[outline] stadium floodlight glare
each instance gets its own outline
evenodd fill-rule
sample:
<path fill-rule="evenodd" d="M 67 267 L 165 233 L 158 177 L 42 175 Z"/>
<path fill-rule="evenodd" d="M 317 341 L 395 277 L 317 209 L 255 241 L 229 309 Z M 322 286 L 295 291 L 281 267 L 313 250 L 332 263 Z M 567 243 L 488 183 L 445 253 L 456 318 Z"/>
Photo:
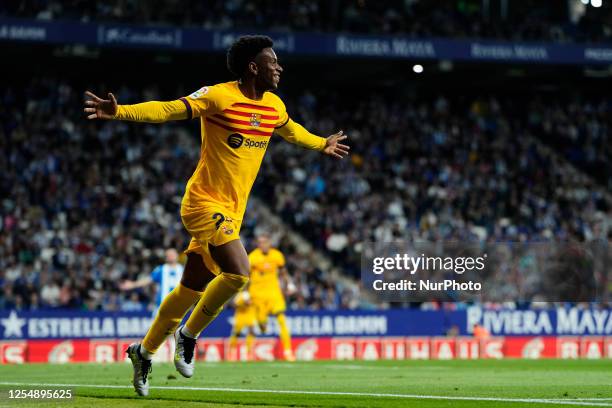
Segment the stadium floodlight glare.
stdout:
<path fill-rule="evenodd" d="M 423 72 L 424 69 L 422 65 L 418 64 L 415 64 L 413 67 L 413 71 L 418 74 Z"/>
<path fill-rule="evenodd" d="M 590 3 L 591 1 L 591 6 L 594 6 L 592 7 L 598 8 L 602 6 L 602 0 L 591 0 Z"/>
<path fill-rule="evenodd" d="M 582 4 L 587 5 L 589 4 L 590 0 L 580 0 Z"/>

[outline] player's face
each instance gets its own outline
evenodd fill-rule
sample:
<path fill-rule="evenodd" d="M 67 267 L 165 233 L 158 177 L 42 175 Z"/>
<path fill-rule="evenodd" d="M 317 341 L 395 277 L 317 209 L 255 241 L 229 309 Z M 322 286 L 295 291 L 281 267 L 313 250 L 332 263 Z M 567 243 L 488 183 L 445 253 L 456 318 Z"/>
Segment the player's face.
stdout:
<path fill-rule="evenodd" d="M 170 264 L 176 263 L 178 259 L 178 254 L 176 250 L 170 249 L 166 251 L 166 262 Z"/>
<path fill-rule="evenodd" d="M 257 78 L 262 85 L 268 90 L 273 90 L 277 89 L 283 69 L 278 62 L 277 56 L 272 48 L 265 48 L 257 55 L 256 61 L 258 68 Z"/>
<path fill-rule="evenodd" d="M 262 236 L 257 239 L 257 243 L 259 248 L 262 252 L 266 253 L 269 251 L 270 247 L 270 241 L 268 237 Z"/>

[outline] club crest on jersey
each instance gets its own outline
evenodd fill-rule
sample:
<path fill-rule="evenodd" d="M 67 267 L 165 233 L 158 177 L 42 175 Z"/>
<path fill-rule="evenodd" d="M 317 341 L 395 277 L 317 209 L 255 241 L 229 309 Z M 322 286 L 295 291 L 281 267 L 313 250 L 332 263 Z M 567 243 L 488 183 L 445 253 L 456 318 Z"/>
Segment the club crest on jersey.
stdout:
<path fill-rule="evenodd" d="M 259 127 L 261 123 L 261 114 L 256 113 L 252 113 L 251 116 L 250 122 L 251 126 L 255 127 Z"/>
<path fill-rule="evenodd" d="M 233 232 L 234 231 L 233 228 L 229 228 L 226 226 L 224 224 L 221 228 L 224 233 L 228 235 L 231 235 Z"/>
<path fill-rule="evenodd" d="M 190 95 L 188 96 L 192 99 L 197 99 L 202 96 L 209 92 L 209 88 L 206 86 L 205 86 L 194 92 Z"/>

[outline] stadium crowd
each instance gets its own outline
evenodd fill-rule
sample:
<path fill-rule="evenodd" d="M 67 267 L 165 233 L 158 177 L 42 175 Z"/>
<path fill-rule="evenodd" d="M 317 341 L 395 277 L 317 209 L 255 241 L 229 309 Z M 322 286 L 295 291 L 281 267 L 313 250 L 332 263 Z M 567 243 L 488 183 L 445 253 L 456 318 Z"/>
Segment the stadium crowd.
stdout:
<path fill-rule="evenodd" d="M 568 110 L 585 120 L 577 121 L 576 132 L 595 142 L 582 144 L 585 156 L 606 140 L 611 105 L 600 102 L 601 114 L 592 114 L 594 102 L 573 102 L 565 110 L 552 103 L 540 102 L 538 110 L 516 108 L 530 105 L 514 100 L 503 101 L 493 98 L 463 98 L 451 101 L 442 96 L 429 100 L 400 100 L 383 95 L 365 100 L 347 98 L 339 101 L 332 95 L 318 95 L 308 92 L 290 103 L 308 128 L 318 129 L 323 134 L 332 132 L 340 123 L 348 126 L 352 149 L 351 162 L 345 162 L 339 171 L 336 163 L 321 161 L 278 143 L 271 146 L 271 159 L 265 163 L 259 182 L 267 197 L 274 197 L 275 209 L 316 246 L 330 251 L 346 272 L 359 277 L 360 246 L 363 241 L 389 241 L 394 239 L 519 241 L 575 238 L 581 241 L 609 238 L 612 231 L 612 209 L 605 196 L 607 190 L 593 180 L 582 181 L 573 167 L 568 167 L 561 155 L 548 153 L 546 146 L 536 142 L 535 135 L 545 129 L 552 135 L 564 134 L 563 124 L 552 119 Z M 610 174 L 609 149 L 595 149 L 600 173 Z M 330 106 L 344 106 L 331 114 L 326 113 Z"/>
<path fill-rule="evenodd" d="M 612 191 L 612 167 L 609 162 L 612 157 L 612 101 L 603 99 L 597 99 L 581 102 L 575 100 L 559 101 L 544 101 L 534 100 L 529 104 L 528 125 L 536 135 L 559 151 L 565 158 L 588 173 L 602 184 L 608 191 Z"/>
<path fill-rule="evenodd" d="M 275 31 L 304 31 L 391 34 L 403 34 L 416 37 L 491 38 L 513 40 L 534 40 L 564 42 L 573 41 L 599 41 L 612 39 L 611 8 L 608 1 L 601 8 L 586 7 L 584 14 L 574 22 L 558 10 L 554 14 L 543 2 L 531 1 L 511 4 L 511 13 L 502 19 L 492 11 L 487 12 L 480 1 L 458 0 L 427 1 L 411 0 L 294 0 L 290 1 L 268 0 L 214 0 L 205 2 L 192 0 L 176 0 L 161 2 L 145 2 L 133 0 L 116 0 L 104 2 L 93 2 L 85 0 L 27 0 L 18 2 L 6 2 L 0 5 L 0 15 L 35 18 L 43 20 L 65 19 L 83 21 L 160 24 L 215 29 L 263 29 Z"/>
<path fill-rule="evenodd" d="M 16 85 L 1 91 L 0 126 L 0 259 L 0 308 L 30 309 L 56 307 L 81 308 L 91 310 L 140 310 L 153 307 L 154 286 L 135 292 L 120 292 L 119 283 L 125 279 L 134 280 L 142 274 L 149 274 L 157 264 L 163 263 L 163 248 L 186 248 L 188 237 L 180 221 L 179 208 L 184 186 L 195 166 L 199 152 L 197 129 L 184 124 L 160 126 L 148 125 L 131 125 L 116 122 L 90 123 L 80 114 L 83 97 L 82 90 L 56 80 L 36 79 L 24 89 Z M 272 230 L 273 239 L 287 256 L 287 266 L 299 290 L 291 299 L 291 307 L 319 309 L 354 308 L 358 306 L 358 296 L 354 290 L 334 281 L 329 273 L 313 266 L 312 254 L 303 255 L 289 244 L 282 231 Z M 248 249 L 254 249 L 253 230 L 267 227 L 257 208 L 250 207 L 241 232 Z M 117 96 L 122 100 L 160 99 L 152 87 L 140 95 L 124 88 Z"/>
<path fill-rule="evenodd" d="M 538 132 L 560 133 L 553 120 L 566 112 L 586 118 L 576 131 L 594 142 L 583 145 L 586 152 L 606 137 L 609 104 L 577 101 L 562 107 L 542 100 L 534 116 L 516 107 L 530 105 L 486 97 L 388 98 L 383 94 L 365 99 L 317 90 L 285 96 L 291 116 L 319 134 L 331 134 L 343 126 L 352 147 L 351 158 L 338 163 L 273 138 L 253 192 L 317 248 L 331 255 L 335 265 L 354 280 L 360 276 L 360 257 L 363 241 L 415 240 L 508 241 L 571 239 L 586 241 L 611 238 L 612 212 L 603 187 L 592 181 L 584 182 L 560 154 L 551 153 L 535 139 Z M 197 127 L 185 122 L 162 125 L 129 124 L 122 122 L 89 122 L 79 115 L 83 91 L 59 80 L 35 79 L 25 89 L 10 86 L 2 90 L 0 114 L 0 270 L 0 308 L 28 308 L 65 307 L 95 310 L 140 310 L 152 307 L 153 287 L 139 292 L 121 292 L 117 283 L 149 273 L 160 262 L 164 247 L 184 248 L 188 240 L 178 217 L 181 194 L 199 154 Z M 273 231 L 273 237 L 288 257 L 288 268 L 298 287 L 298 294 L 290 299 L 291 308 L 332 309 L 362 307 L 360 293 L 334 280 L 329 272 L 314 267 L 313 254 L 302 255 L 285 240 L 282 231 Z M 250 206 L 242 231 L 247 248 L 251 248 L 255 229 L 266 223 L 258 207 Z M 139 93 L 124 87 L 115 94 L 123 103 L 164 98 L 154 86 Z M 610 172 L 609 150 L 597 150 L 605 169 Z M 592 114 L 594 105 L 603 108 L 602 114 Z M 514 286 L 518 283 L 507 280 L 501 284 Z M 343 107 L 330 112 L 329 106 Z"/>

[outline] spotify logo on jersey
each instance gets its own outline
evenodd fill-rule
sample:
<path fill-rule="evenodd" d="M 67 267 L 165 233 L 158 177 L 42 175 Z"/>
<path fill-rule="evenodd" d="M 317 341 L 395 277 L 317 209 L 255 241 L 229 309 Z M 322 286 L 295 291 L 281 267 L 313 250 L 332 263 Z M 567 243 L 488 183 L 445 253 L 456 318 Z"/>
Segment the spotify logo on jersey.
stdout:
<path fill-rule="evenodd" d="M 230 134 L 227 139 L 227 142 L 229 146 L 235 149 L 239 148 L 243 143 L 244 139 L 244 138 L 241 134 L 235 133 L 234 134 Z"/>
<path fill-rule="evenodd" d="M 268 142 L 267 140 L 257 140 L 250 138 L 246 138 L 242 135 L 238 133 L 233 133 L 228 136 L 227 141 L 228 144 L 231 148 L 236 149 L 243 147 L 249 149 L 253 148 L 257 149 L 261 149 L 265 150 L 267 148 Z"/>

